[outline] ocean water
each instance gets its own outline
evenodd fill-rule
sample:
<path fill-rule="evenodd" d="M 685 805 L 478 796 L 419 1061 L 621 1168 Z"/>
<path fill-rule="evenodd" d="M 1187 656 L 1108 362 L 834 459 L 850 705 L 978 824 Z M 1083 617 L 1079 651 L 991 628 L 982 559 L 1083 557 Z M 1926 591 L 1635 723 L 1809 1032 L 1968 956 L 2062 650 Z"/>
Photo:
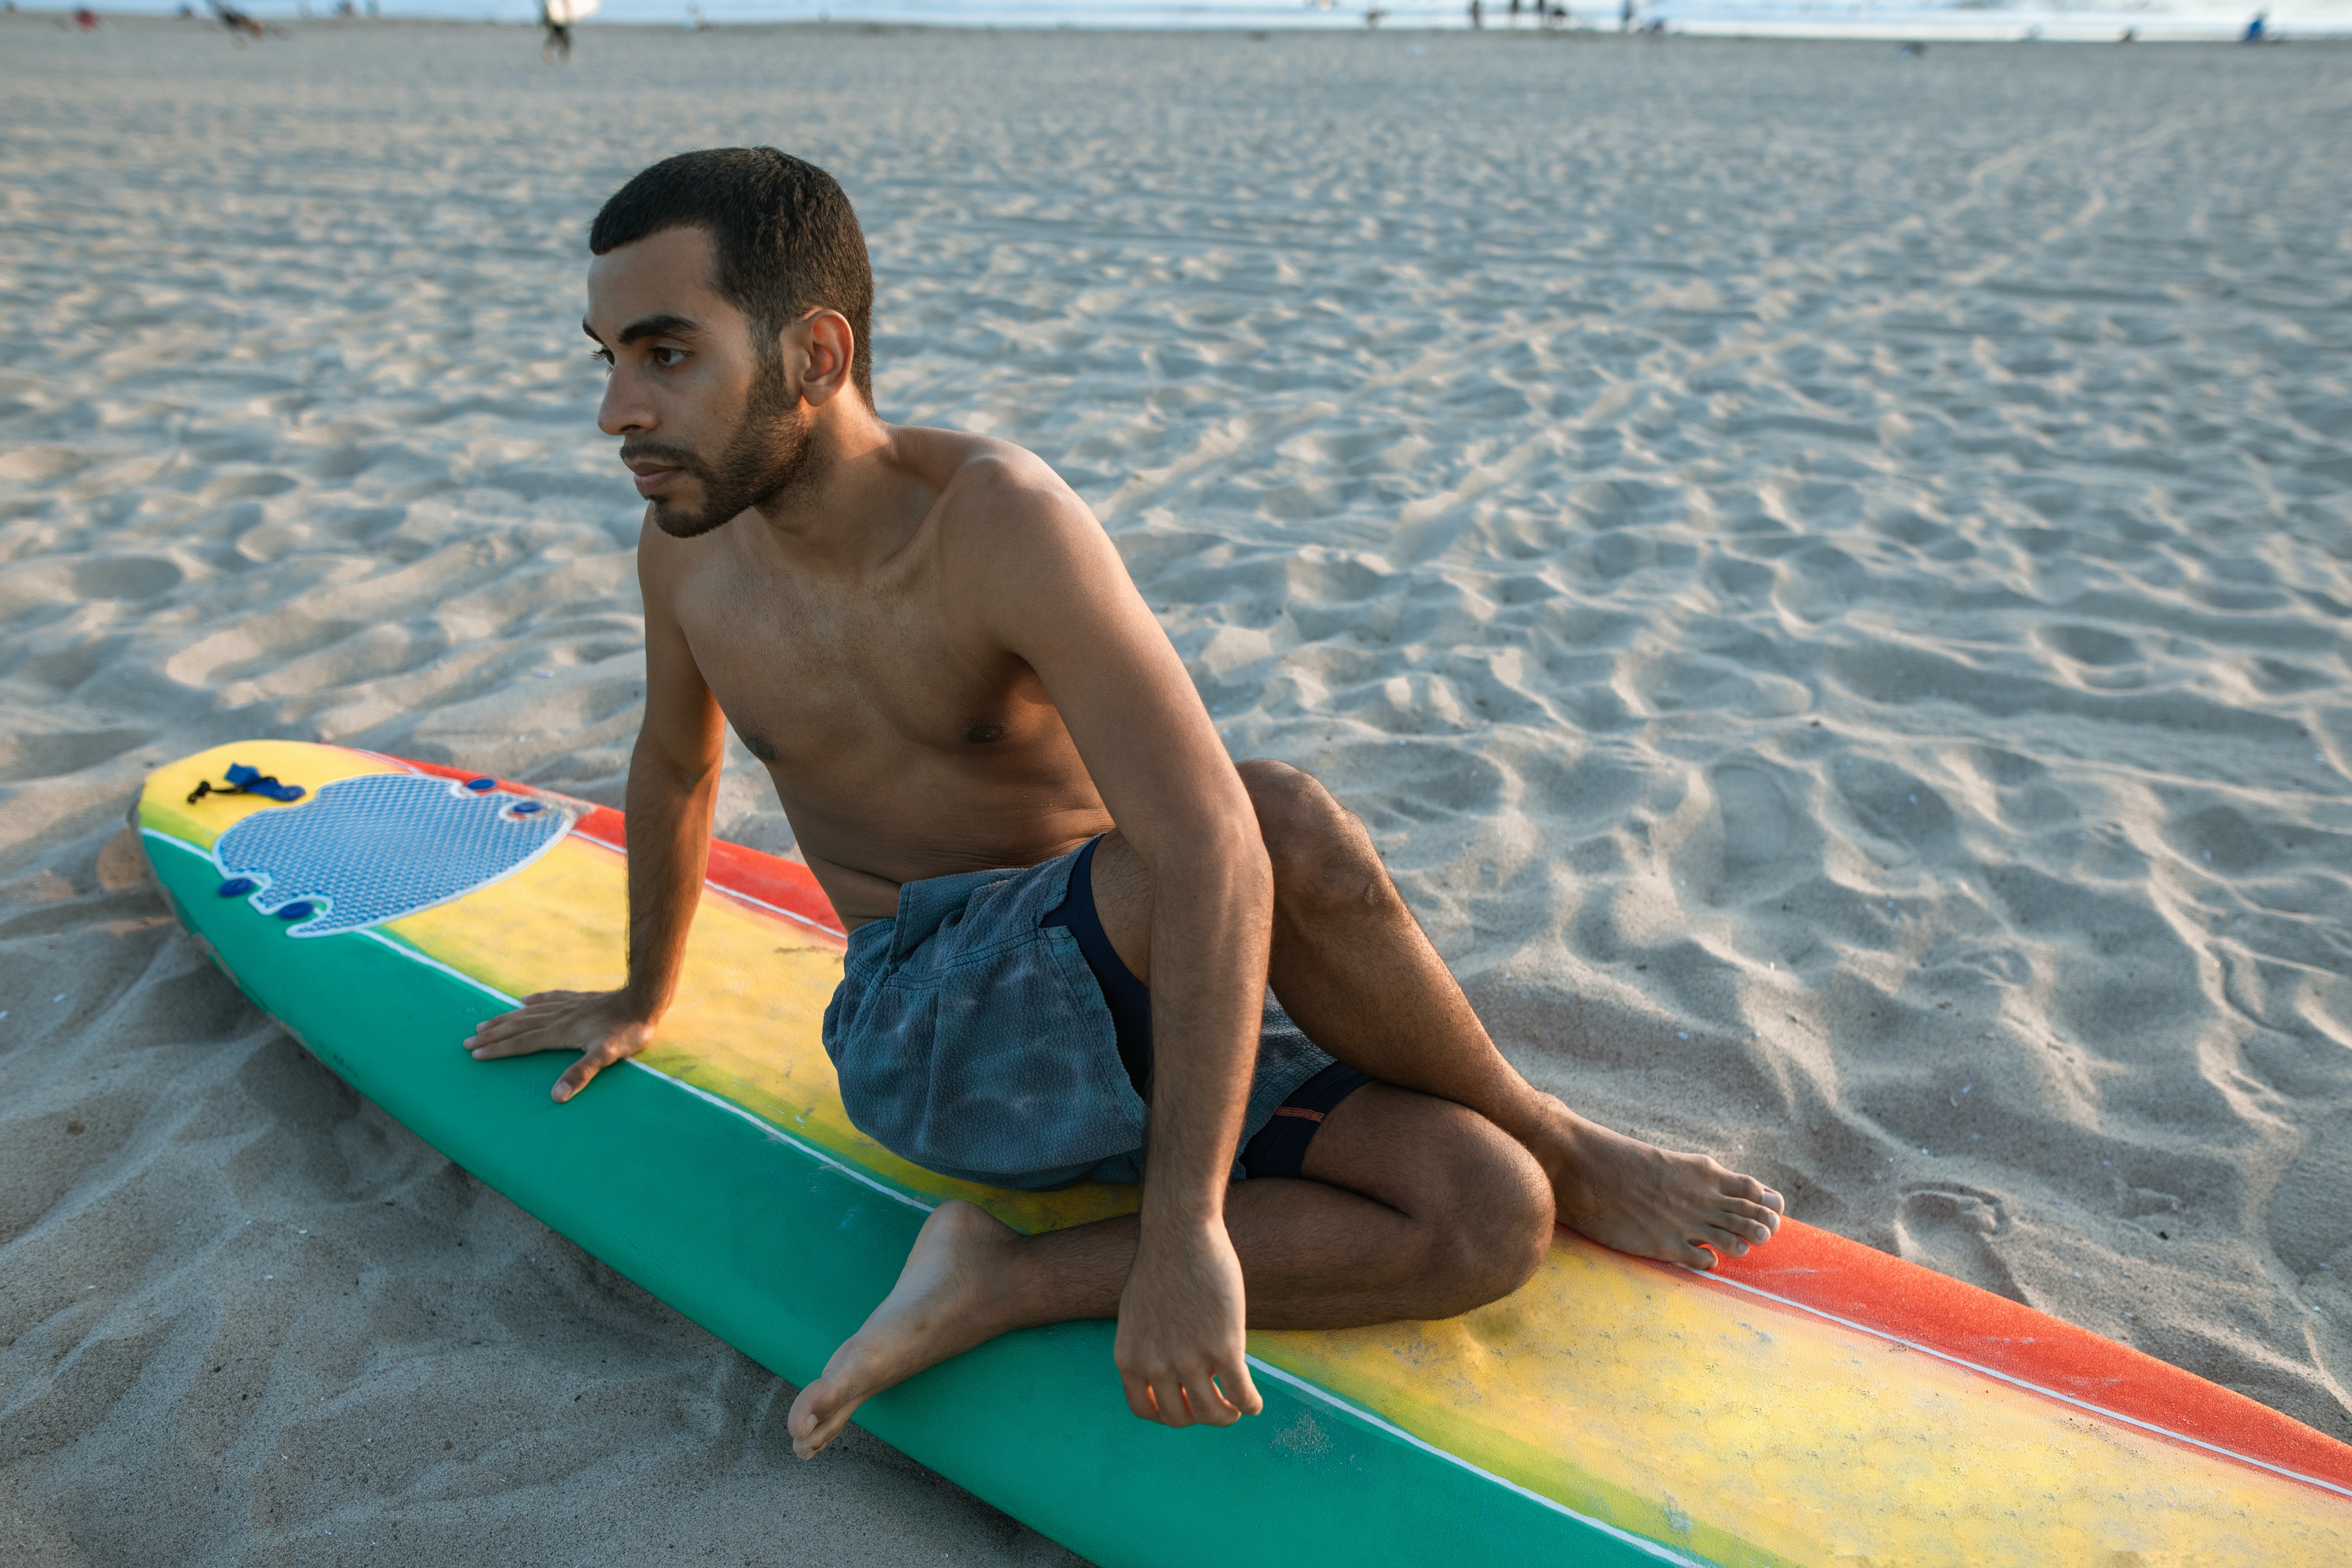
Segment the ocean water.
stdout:
<path fill-rule="evenodd" d="M 1662 24 L 1670 32 L 1708 35 L 1868 37 L 1990 42 L 2114 40 L 2128 28 L 2143 40 L 2237 38 L 2256 11 L 2267 12 L 2267 28 L 2282 40 L 2352 36 L 2352 0 L 2105 0 L 2081 5 L 2060 0 L 1635 0 L 1634 25 Z M 1467 0 L 606 0 L 589 27 L 617 23 L 691 26 L 697 16 L 710 26 L 816 21 L 980 27 L 1362 29 L 1376 11 L 1380 27 L 1394 31 L 1468 29 Z M 377 0 L 383 16 L 529 22 L 537 15 L 537 0 Z M 1623 0 L 1576 0 L 1570 7 L 1570 30 L 1619 31 Z M 329 16 L 334 0 L 243 0 L 242 9 L 274 17 Z M 1486 0 L 1486 32 L 1537 34 L 1533 0 L 1515 20 L 1507 0 Z M 181 0 L 119 0 L 104 10 L 171 13 Z"/>

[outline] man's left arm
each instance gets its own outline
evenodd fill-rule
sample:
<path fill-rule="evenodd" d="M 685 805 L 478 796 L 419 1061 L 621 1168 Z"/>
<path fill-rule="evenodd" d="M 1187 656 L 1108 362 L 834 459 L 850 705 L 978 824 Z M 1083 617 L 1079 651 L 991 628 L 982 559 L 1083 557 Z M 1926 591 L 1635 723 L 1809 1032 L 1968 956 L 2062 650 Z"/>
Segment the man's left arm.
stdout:
<path fill-rule="evenodd" d="M 1115 1356 L 1134 1414 L 1173 1426 L 1229 1424 L 1263 1407 L 1247 1370 L 1242 1270 L 1224 1226 L 1223 1204 L 1255 1065 L 1271 934 L 1273 877 L 1251 800 L 1183 665 L 1096 518 L 1074 494 L 1041 474 L 1038 484 L 991 481 L 963 541 L 992 635 L 1038 673 L 1115 822 L 1151 873 L 1150 974 L 1154 1045 L 1153 1096 L 1138 1255 L 1122 1299 Z"/>

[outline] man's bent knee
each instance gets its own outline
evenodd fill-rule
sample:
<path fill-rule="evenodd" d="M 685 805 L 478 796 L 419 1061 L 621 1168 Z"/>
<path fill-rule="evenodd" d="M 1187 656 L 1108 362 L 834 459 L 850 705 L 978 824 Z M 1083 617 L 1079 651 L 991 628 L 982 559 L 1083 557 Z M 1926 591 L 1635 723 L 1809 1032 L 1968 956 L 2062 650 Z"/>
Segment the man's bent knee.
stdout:
<path fill-rule="evenodd" d="M 1424 1218 L 1431 1248 L 1427 1265 L 1433 1284 L 1449 1310 L 1433 1316 L 1454 1316 L 1507 1296 L 1532 1277 L 1549 1251 L 1555 1229 L 1555 1200 L 1540 1168 L 1523 1147 L 1484 1119 L 1464 1111 L 1441 1187 L 1442 1196 Z"/>
<path fill-rule="evenodd" d="M 1554 1197 L 1541 1168 L 1527 1150 L 1490 1121 L 1457 1103 L 1378 1082 L 1364 1086 L 1333 1107 L 1307 1152 L 1303 1175 L 1360 1194 L 1397 1212 L 1410 1220 L 1409 1240 L 1384 1253 L 1407 1307 L 1399 1316 L 1435 1320 L 1458 1315 L 1507 1295 L 1527 1281 L 1544 1259 L 1554 1235 Z"/>
<path fill-rule="evenodd" d="M 1249 759 L 1235 765 L 1262 825 L 1271 831 L 1294 831 L 1318 827 L 1341 808 L 1322 784 L 1311 774 L 1292 765 L 1270 759 Z"/>
<path fill-rule="evenodd" d="M 1311 774 L 1280 763 L 1255 759 L 1237 765 L 1252 800 L 1275 876 L 1277 900 L 1296 908 L 1302 904 L 1353 904 L 1379 896 L 1389 887 L 1386 872 L 1362 825 Z"/>
<path fill-rule="evenodd" d="M 1509 1149 L 1525 1165 L 1524 1172 L 1513 1164 L 1508 1175 L 1498 1173 L 1479 1199 L 1449 1227 L 1453 1268 L 1467 1293 L 1476 1298 L 1462 1310 L 1497 1300 L 1520 1288 L 1534 1275 L 1548 1253 L 1555 1232 L 1555 1199 L 1534 1160 L 1513 1142 Z M 1509 1142 L 1497 1129 L 1496 1137 Z"/>

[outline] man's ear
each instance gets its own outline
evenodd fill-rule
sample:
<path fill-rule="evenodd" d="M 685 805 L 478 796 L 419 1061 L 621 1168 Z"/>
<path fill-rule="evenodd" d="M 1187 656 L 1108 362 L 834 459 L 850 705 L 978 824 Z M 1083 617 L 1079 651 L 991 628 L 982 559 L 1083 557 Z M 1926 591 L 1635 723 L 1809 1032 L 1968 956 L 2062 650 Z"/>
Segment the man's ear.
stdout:
<path fill-rule="evenodd" d="M 802 319 L 787 331 L 787 342 L 796 340 L 804 356 L 804 368 L 801 380 L 801 396 L 811 406 L 822 405 L 851 384 L 856 343 L 854 330 L 840 311 L 821 309 Z"/>

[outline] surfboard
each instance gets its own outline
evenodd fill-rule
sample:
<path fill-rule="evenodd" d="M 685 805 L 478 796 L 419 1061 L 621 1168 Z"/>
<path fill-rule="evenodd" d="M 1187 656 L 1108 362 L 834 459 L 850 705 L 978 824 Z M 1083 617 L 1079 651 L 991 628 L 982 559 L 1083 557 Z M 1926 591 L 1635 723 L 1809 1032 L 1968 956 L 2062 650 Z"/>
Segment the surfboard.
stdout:
<path fill-rule="evenodd" d="M 1459 1319 L 1332 1332 L 1253 1332 L 1249 1348 L 1265 1413 L 1232 1428 L 1171 1431 L 1130 1415 L 1111 1366 L 1112 1324 L 1083 1321 L 1005 1336 L 870 1401 L 857 1422 L 904 1452 L 1105 1568 L 1317 1563 L 1798 1565 L 2330 1564 L 2352 1563 L 2352 1448 L 2231 1391 L 2037 1311 L 1792 1220 L 1771 1245 L 1708 1274 L 1616 1255 L 1562 1229 L 1539 1273 L 1515 1295 Z M 133 817 L 160 882 L 185 927 L 250 998 L 362 1093 L 534 1216 L 789 1381 L 804 1383 L 887 1290 L 926 1213 L 961 1196 L 1031 1232 L 1133 1210 L 1134 1189 L 1094 1184 L 1046 1194 L 971 1187 L 914 1167 L 861 1135 L 845 1115 L 818 1029 L 845 946 L 839 922 L 804 867 L 719 842 L 677 1001 L 651 1048 L 564 1106 L 550 1100 L 551 1058 L 475 1062 L 459 1046 L 474 1026 L 537 989 L 615 986 L 624 976 L 626 826 L 619 812 L 461 770 L 331 746 L 260 740 L 214 749 L 156 770 Z"/>

